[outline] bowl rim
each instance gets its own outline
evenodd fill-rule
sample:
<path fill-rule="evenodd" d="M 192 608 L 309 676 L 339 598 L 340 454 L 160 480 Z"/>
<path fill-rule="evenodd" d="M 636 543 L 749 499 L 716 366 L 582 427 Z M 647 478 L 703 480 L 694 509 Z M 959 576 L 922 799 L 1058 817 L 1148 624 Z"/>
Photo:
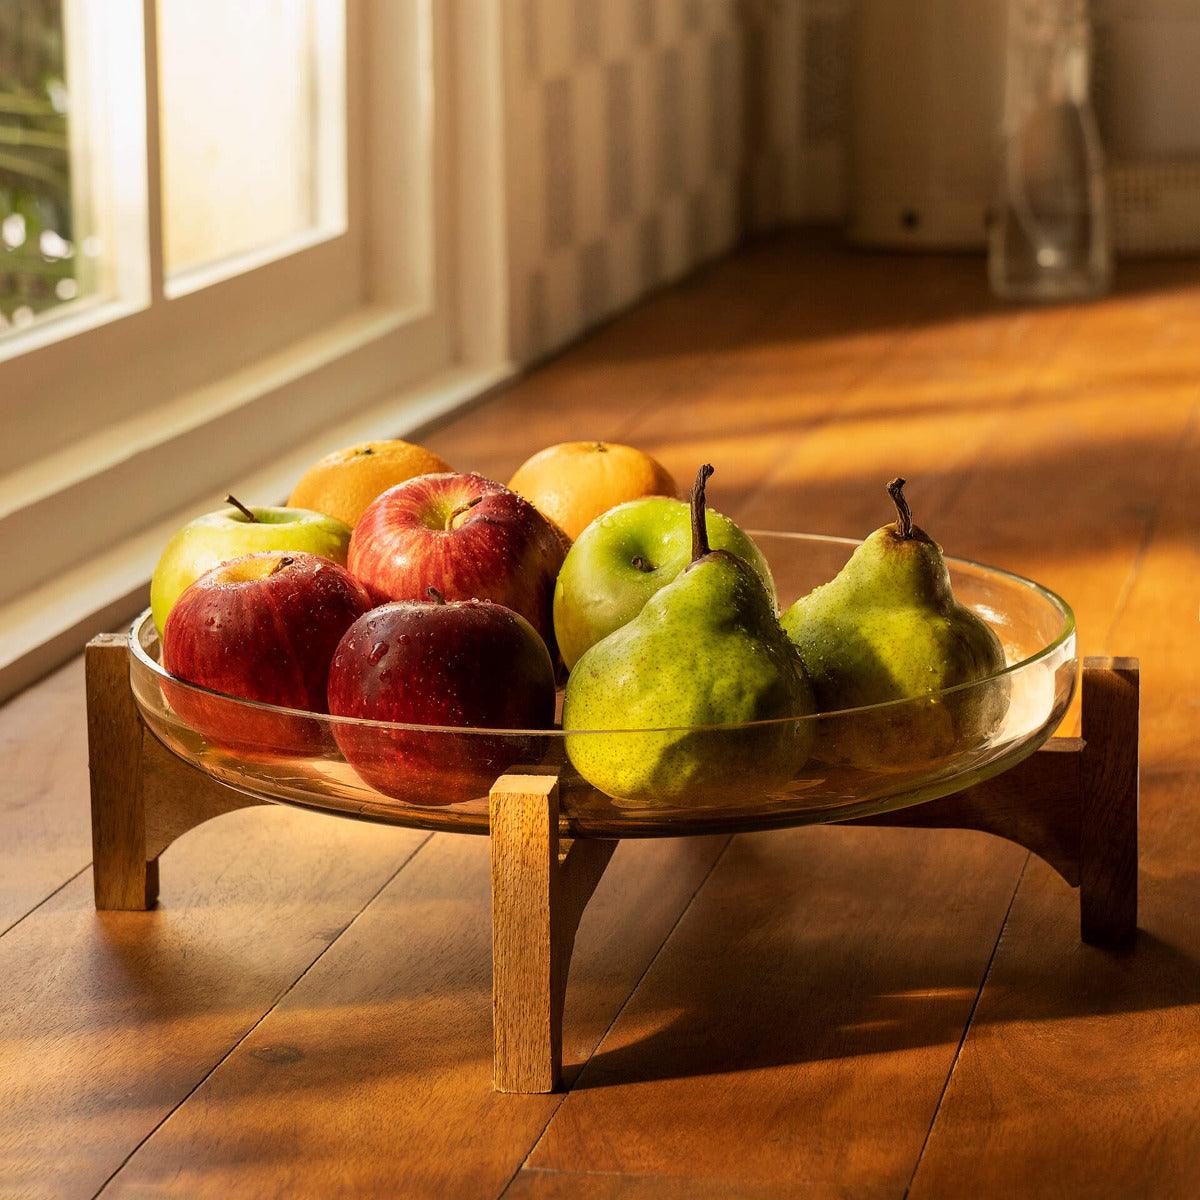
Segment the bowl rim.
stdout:
<path fill-rule="evenodd" d="M 269 715 L 327 723 L 333 726 L 419 733 L 491 737 L 595 737 L 628 734 L 653 734 L 743 730 L 804 723 L 868 713 L 884 713 L 912 703 L 934 701 L 1009 677 L 1057 653 L 1076 636 L 1076 621 L 1073 609 L 1058 593 L 1034 580 L 1006 569 L 974 560 L 946 555 L 946 564 L 998 576 L 1019 587 L 1031 591 L 1058 611 L 1063 623 L 1056 637 L 1036 652 L 989 675 L 933 692 L 866 705 L 742 723 L 599 730 L 564 730 L 559 724 L 545 729 L 516 729 L 491 727 L 409 724 L 296 709 L 229 695 L 170 674 L 143 649 L 139 633 L 153 616 L 149 606 L 133 619 L 127 637 L 130 657 L 162 680 L 192 692 Z M 788 531 L 746 529 L 744 533 L 753 538 L 816 542 L 857 548 L 865 540 L 833 535 Z"/>

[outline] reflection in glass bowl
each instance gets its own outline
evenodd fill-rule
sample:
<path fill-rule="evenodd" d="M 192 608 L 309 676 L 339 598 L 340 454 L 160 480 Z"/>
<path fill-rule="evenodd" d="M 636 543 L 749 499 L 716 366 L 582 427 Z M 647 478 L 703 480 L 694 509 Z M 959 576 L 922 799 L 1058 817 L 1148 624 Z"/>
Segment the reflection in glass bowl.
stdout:
<path fill-rule="evenodd" d="M 558 773 L 563 833 L 614 837 L 665 836 L 819 823 L 865 816 L 949 794 L 1006 770 L 1041 746 L 1061 721 L 1074 692 L 1077 668 L 1074 615 L 1058 596 L 1021 576 L 963 560 L 946 559 L 956 597 L 990 623 L 1003 645 L 1008 666 L 995 676 L 930 696 L 774 723 L 687 729 L 678 737 L 707 740 L 705 758 L 739 763 L 739 771 L 696 783 L 685 795 L 666 802 L 653 797 L 633 803 L 607 796 L 588 785 L 571 766 L 568 741 L 610 739 L 607 746 L 624 755 L 663 744 L 664 730 L 585 732 L 476 730 L 397 725 L 294 712 L 218 695 L 166 675 L 158 662 L 158 638 L 148 614 L 137 618 L 130 632 L 130 675 L 136 703 L 152 732 L 173 752 L 219 781 L 261 799 L 396 824 L 487 833 L 487 793 L 500 762 L 509 773 Z M 855 541 L 818 535 L 754 532 L 754 538 L 771 564 L 782 606 L 833 577 L 858 545 Z M 403 796 L 387 796 L 371 787 L 343 758 L 337 746 L 350 738 L 377 749 L 382 757 L 403 746 L 405 760 L 416 764 Z M 199 702 L 208 728 L 293 728 L 302 721 L 306 738 L 276 747 L 208 741 L 185 716 Z M 783 735 L 814 749 L 788 780 L 756 779 L 753 746 Z M 878 745 L 881 738 L 912 746 L 911 756 L 831 753 L 847 745 Z M 987 720 L 963 717 L 984 710 Z"/>

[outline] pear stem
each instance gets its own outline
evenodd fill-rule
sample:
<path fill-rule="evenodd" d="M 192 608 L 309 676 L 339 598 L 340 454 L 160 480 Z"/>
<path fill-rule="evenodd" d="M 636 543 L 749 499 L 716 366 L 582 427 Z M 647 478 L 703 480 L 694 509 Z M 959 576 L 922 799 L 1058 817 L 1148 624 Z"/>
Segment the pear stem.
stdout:
<path fill-rule="evenodd" d="M 230 504 L 241 512 L 250 523 L 257 523 L 257 518 L 251 510 L 231 494 L 227 494 L 225 498 L 226 503 Z"/>
<path fill-rule="evenodd" d="M 897 509 L 898 519 L 896 524 L 899 536 L 903 540 L 911 539 L 913 535 L 913 522 L 910 508 L 903 493 L 903 489 L 906 483 L 906 479 L 897 477 L 887 484 L 887 490 Z"/>
<path fill-rule="evenodd" d="M 706 484 L 709 477 L 715 472 L 711 464 L 703 464 L 698 471 L 690 498 L 692 531 L 692 563 L 711 553 L 706 524 Z"/>
<path fill-rule="evenodd" d="M 426 590 L 427 594 L 436 605 L 446 605 L 446 600 L 442 592 L 430 585 Z"/>

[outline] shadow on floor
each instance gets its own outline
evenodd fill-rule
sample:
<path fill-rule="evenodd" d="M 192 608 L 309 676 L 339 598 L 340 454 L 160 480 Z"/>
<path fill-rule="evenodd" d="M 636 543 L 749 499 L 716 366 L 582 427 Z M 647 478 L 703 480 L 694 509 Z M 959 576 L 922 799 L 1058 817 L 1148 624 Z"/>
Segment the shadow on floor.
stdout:
<path fill-rule="evenodd" d="M 904 1051 L 917 1047 L 954 1045 L 961 1038 L 980 980 L 923 977 L 915 968 L 905 987 L 868 994 L 856 991 L 837 962 L 826 961 L 807 946 L 801 963 L 783 955 L 775 966 L 780 978 L 821 979 L 788 1005 L 777 990 L 762 992 L 680 988 L 672 1014 L 658 1025 L 653 1012 L 630 1014 L 626 1026 L 656 1026 L 628 1043 L 598 1051 L 586 1064 L 567 1071 L 572 1091 L 708 1075 L 726 1074 Z M 989 979 L 986 1010 L 975 1014 L 975 1027 L 1189 1007 L 1200 1003 L 1200 958 L 1143 931 L 1133 954 L 1117 958 L 1083 945 L 1064 971 L 1001 981 Z"/>

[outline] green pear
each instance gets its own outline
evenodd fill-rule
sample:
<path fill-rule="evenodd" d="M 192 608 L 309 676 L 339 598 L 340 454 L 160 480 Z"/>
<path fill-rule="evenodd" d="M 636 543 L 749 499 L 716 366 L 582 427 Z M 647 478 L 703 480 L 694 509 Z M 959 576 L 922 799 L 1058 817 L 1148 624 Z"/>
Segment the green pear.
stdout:
<path fill-rule="evenodd" d="M 779 624 L 774 599 L 755 569 L 727 550 L 710 548 L 705 511 L 705 484 L 713 468 L 701 467 L 691 499 L 692 559 L 676 578 L 655 591 L 631 620 L 585 651 L 568 678 L 562 716 L 568 757 L 579 774 L 601 792 L 621 801 L 647 804 L 743 802 L 786 785 L 807 758 L 811 740 L 810 721 L 796 720 L 814 712 L 813 696 L 798 657 Z M 745 729 L 745 722 L 769 722 Z"/>
<path fill-rule="evenodd" d="M 895 479 L 887 486 L 898 511 L 898 520 L 873 532 L 856 550 L 835 578 L 795 602 L 782 617 L 783 627 L 799 651 L 821 710 L 827 712 L 908 700 L 879 710 L 822 719 L 818 757 L 825 762 L 871 770 L 903 770 L 935 764 L 959 748 L 981 745 L 1001 725 L 1008 708 L 1009 690 L 1007 677 L 945 695 L 939 693 L 994 676 L 1005 667 L 1004 651 L 994 631 L 976 614 L 955 600 L 941 548 L 914 523 L 903 493 L 904 479 Z"/>

